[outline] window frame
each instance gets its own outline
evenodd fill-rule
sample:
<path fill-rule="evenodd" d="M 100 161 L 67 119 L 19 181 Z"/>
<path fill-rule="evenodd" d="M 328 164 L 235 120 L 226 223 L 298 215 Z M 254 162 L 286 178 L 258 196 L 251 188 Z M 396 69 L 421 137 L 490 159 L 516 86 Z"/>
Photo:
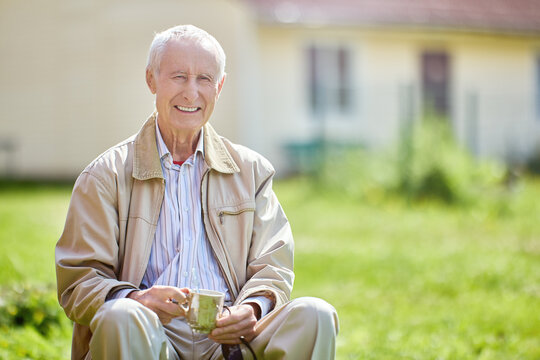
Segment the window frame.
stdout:
<path fill-rule="evenodd" d="M 353 119 L 356 111 L 355 105 L 355 84 L 354 53 L 352 47 L 343 43 L 319 42 L 312 42 L 304 49 L 304 58 L 307 64 L 307 105 L 309 112 L 315 119 L 328 116 L 348 120 Z M 330 72 L 323 73 L 320 69 L 330 69 Z"/>

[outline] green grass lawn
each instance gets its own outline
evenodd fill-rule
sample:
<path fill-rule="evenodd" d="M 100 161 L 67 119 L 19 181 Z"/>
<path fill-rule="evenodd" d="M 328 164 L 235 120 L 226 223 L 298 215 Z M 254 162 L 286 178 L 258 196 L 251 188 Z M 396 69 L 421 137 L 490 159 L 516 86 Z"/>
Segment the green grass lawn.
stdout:
<path fill-rule="evenodd" d="M 409 206 L 397 200 L 388 200 L 378 203 L 365 203 L 341 196 L 320 193 L 316 188 L 300 179 L 277 182 L 276 191 L 291 221 L 296 241 L 295 284 L 294 297 L 315 296 L 323 298 L 335 306 L 340 316 L 341 328 L 338 340 L 337 359 L 540 359 L 540 200 L 540 183 L 529 181 L 506 200 L 489 206 L 477 206 L 465 209 L 426 203 Z M 39 284 L 54 284 L 54 245 L 62 230 L 71 189 L 67 187 L 8 187 L 0 190 L 0 285 L 4 288 L 1 301 L 24 284 L 34 288 Z M 44 336 L 30 327 L 10 327 L 0 324 L 0 359 L 68 359 L 70 343 L 69 324 L 65 322 Z"/>
<path fill-rule="evenodd" d="M 58 186 L 18 186 L 12 185 L 5 189 L 0 189 L 0 261 L 0 284 L 15 284 L 23 282 L 38 283 L 55 283 L 54 248 L 56 242 L 62 231 L 71 192 L 71 188 Z"/>
<path fill-rule="evenodd" d="M 0 297 L 0 359 L 70 359 L 70 347 L 71 325 L 65 316 L 60 316 L 56 298 L 55 283 L 54 246 L 62 230 L 72 188 L 64 186 L 20 186 L 11 184 L 0 186 L 0 286 L 2 290 Z M 46 325 L 49 319 L 57 320 L 61 319 L 59 326 L 52 326 L 45 336 L 33 326 L 39 324 Z M 15 326 L 7 320 L 6 313 L 17 322 L 21 322 L 23 326 Z"/>
<path fill-rule="evenodd" d="M 297 181 L 278 184 L 277 190 L 292 224 L 296 242 L 296 277 L 294 297 L 310 295 L 321 297 L 332 303 L 340 314 L 341 328 L 338 345 L 338 359 L 540 359 L 540 201 L 540 183 L 531 184 L 497 206 L 463 210 L 431 204 L 408 207 L 402 203 L 389 201 L 376 205 L 369 205 L 335 195 L 317 195 L 312 187 Z"/>

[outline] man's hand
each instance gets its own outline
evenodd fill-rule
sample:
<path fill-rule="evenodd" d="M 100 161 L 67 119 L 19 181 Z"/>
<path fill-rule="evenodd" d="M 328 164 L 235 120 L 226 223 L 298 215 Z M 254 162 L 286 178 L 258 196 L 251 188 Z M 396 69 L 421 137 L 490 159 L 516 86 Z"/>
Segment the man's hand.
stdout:
<path fill-rule="evenodd" d="M 241 343 L 240 336 L 244 336 L 247 341 L 251 341 L 256 335 L 255 330 L 255 326 L 257 322 L 257 318 L 254 309 L 258 305 L 244 304 L 230 307 L 230 315 L 228 311 L 223 312 L 222 317 L 217 320 L 216 325 L 217 327 L 209 334 L 209 338 L 218 343 L 225 344 L 237 344 Z"/>
<path fill-rule="evenodd" d="M 169 286 L 154 286 L 149 289 L 131 292 L 127 297 L 137 301 L 155 312 L 158 316 L 162 324 L 167 324 L 174 318 L 181 316 L 185 316 L 184 310 L 178 304 L 183 304 L 186 300 L 186 297 L 190 290 L 186 288 L 180 288 Z M 171 302 L 174 298 L 179 303 L 177 304 Z"/>

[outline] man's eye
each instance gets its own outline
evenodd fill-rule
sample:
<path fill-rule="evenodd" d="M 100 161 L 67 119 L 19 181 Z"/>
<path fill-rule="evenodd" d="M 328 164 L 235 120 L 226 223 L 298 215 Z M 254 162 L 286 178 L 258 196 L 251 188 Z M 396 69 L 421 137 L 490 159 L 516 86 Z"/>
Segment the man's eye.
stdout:
<path fill-rule="evenodd" d="M 206 82 L 212 82 L 212 78 L 210 76 L 202 75 L 203 76 L 199 76 L 199 79 Z"/>

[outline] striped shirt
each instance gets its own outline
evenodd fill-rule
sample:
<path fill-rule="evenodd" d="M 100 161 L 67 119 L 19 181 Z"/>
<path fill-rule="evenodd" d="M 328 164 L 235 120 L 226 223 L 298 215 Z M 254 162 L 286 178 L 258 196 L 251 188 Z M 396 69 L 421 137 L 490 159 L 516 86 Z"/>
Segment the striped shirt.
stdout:
<path fill-rule="evenodd" d="M 164 142 L 156 123 L 156 136 L 161 164 L 165 181 L 165 193 L 151 250 L 149 262 L 141 284 L 141 289 L 149 288 L 154 285 L 165 285 L 195 289 L 207 289 L 220 291 L 226 294 L 225 299 L 229 301 L 230 297 L 227 286 L 205 232 L 202 218 L 200 189 L 204 168 L 203 128 L 200 135 L 196 150 L 182 165 L 173 164 L 173 157 Z"/>
<path fill-rule="evenodd" d="M 191 156 L 181 165 L 174 164 L 172 156 L 163 140 L 156 121 L 156 137 L 162 169 L 165 180 L 165 192 L 152 245 L 149 261 L 139 289 L 146 289 L 156 285 L 183 287 L 194 289 L 206 289 L 225 292 L 225 302 L 232 300 L 223 276 L 205 233 L 201 209 L 200 187 L 204 169 L 204 163 L 203 128 L 201 131 L 195 153 Z M 273 302 L 264 296 L 253 296 L 246 299 L 241 303 L 255 303 L 260 307 L 262 317 L 273 309 Z M 123 289 L 113 294 L 109 299 L 115 299 L 127 296 L 134 289 Z"/>

